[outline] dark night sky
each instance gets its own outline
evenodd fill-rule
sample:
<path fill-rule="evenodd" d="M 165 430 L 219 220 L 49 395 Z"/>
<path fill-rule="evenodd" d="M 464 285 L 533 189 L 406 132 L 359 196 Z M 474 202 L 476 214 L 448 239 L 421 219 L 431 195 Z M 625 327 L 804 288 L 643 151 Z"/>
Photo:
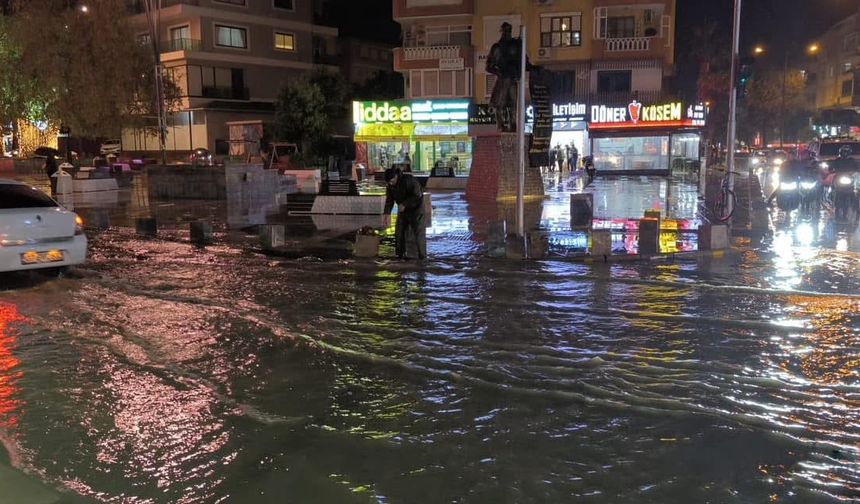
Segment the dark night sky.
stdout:
<path fill-rule="evenodd" d="M 782 64 L 783 47 L 792 44 L 802 47 L 813 41 L 837 21 L 860 9 L 860 0 L 743 0 L 741 52 L 745 55 L 749 55 L 753 45 L 761 44 L 768 48 L 768 53 L 763 59 L 765 64 Z M 392 21 L 392 0 L 331 0 L 332 12 L 342 34 L 361 36 L 395 44 L 399 42 L 399 26 Z M 691 82 L 695 82 L 695 68 L 686 67 L 682 48 L 690 47 L 694 27 L 715 21 L 724 31 L 726 40 L 730 42 L 733 0 L 677 0 L 678 15 L 677 24 L 677 40 L 680 80 L 679 85 L 689 87 Z"/>

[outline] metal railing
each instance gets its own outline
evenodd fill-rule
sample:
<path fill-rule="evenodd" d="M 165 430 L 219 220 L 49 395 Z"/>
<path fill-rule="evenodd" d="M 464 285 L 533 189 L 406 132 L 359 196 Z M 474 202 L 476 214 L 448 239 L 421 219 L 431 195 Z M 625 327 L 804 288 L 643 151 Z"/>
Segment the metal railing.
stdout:
<path fill-rule="evenodd" d="M 605 40 L 605 47 L 607 52 L 648 52 L 651 48 L 651 37 L 629 37 L 627 38 L 610 38 Z"/>
<path fill-rule="evenodd" d="M 202 50 L 202 41 L 198 39 L 182 38 L 175 39 L 172 39 L 162 42 L 162 52 L 185 51 L 198 51 Z"/>
<path fill-rule="evenodd" d="M 456 58 L 460 57 L 460 46 L 422 46 L 420 47 L 401 47 L 403 61 L 409 61 L 432 60 L 447 58 Z"/>

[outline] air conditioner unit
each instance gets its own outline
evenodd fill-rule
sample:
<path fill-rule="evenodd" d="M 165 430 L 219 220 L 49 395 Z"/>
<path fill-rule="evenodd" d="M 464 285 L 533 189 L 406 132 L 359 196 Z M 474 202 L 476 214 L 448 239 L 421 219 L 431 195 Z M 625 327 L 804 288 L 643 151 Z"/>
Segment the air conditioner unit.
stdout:
<path fill-rule="evenodd" d="M 543 47 L 538 49 L 537 54 L 537 60 L 547 60 L 552 59 L 553 55 L 552 52 L 552 48 Z"/>
<path fill-rule="evenodd" d="M 547 6 L 552 5 L 554 0 L 535 0 L 535 3 L 540 6 Z"/>

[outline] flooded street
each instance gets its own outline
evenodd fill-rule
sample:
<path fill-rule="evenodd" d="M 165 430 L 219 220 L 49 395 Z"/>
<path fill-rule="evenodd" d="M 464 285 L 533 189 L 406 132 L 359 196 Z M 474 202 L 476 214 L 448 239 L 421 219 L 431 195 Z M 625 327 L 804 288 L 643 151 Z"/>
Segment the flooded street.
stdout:
<path fill-rule="evenodd" d="M 130 233 L 115 229 L 91 239 L 91 260 L 82 277 L 37 283 L 18 277 L 5 278 L 0 293 L 0 462 L 0 488 L 14 490 L 9 502 L 356 502 L 427 503 L 450 502 L 836 502 L 860 497 L 860 388 L 858 384 L 860 268 L 853 234 L 839 231 L 809 234 L 793 225 L 757 251 L 721 260 L 677 264 L 594 266 L 560 262 L 518 263 L 479 258 L 436 260 L 424 266 L 352 261 L 278 260 L 222 244 L 200 252 L 180 242 L 139 241 Z"/>

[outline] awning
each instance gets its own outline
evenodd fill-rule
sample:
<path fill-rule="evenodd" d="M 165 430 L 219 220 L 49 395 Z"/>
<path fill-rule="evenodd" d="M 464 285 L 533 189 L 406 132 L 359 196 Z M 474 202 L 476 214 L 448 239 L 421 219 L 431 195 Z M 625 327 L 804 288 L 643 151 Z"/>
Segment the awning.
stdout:
<path fill-rule="evenodd" d="M 828 109 L 819 111 L 815 120 L 816 124 L 832 126 L 860 126 L 860 114 L 854 108 L 845 108 L 843 109 Z"/>

